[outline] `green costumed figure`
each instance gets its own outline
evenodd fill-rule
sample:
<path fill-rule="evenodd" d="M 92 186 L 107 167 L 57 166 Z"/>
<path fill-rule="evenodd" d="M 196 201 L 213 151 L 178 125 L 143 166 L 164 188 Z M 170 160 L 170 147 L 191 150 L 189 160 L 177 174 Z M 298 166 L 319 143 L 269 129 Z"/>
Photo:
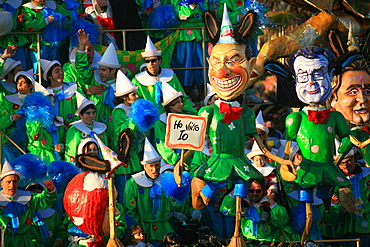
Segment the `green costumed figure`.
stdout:
<path fill-rule="evenodd" d="M 181 91 L 184 96 L 184 111 L 193 112 L 191 113 L 196 114 L 196 110 L 192 107 L 192 103 L 187 97 L 181 84 L 177 77 L 174 73 L 172 69 L 163 68 L 159 67 L 162 62 L 161 51 L 156 49 L 148 35 L 145 51 L 141 53 L 146 63 L 147 70 L 135 75 L 135 78 L 131 81 L 138 87 L 137 91 L 139 96 L 156 104 L 159 108 L 161 113 L 165 112 L 164 111 L 164 107 L 159 103 L 162 102 L 162 99 L 163 94 L 162 89 L 162 83 L 167 83 L 171 85 L 176 91 Z"/>
<path fill-rule="evenodd" d="M 0 79 L 0 96 L 3 100 L 4 96 L 17 93 L 17 89 L 15 84 L 15 80 L 14 80 L 16 73 L 23 70 L 23 68 L 21 64 L 21 61 L 17 61 L 11 58 L 15 55 L 17 48 L 17 47 L 13 45 L 9 45 L 4 51 L 4 55 L 3 53 L 0 57 L 0 77 L 4 79 Z"/>
<path fill-rule="evenodd" d="M 163 98 L 163 102 L 162 104 L 165 109 L 165 113 L 160 114 L 160 120 L 155 123 L 154 128 L 154 135 L 156 148 L 166 164 L 171 164 L 175 165 L 180 159 L 180 155 L 181 151 L 180 149 L 178 150 L 165 147 L 165 140 L 167 124 L 167 117 L 169 113 L 184 114 L 189 113 L 183 110 L 184 103 L 183 102 L 183 95 L 181 91 L 177 91 L 167 83 L 162 83 Z M 191 157 L 189 157 L 185 162 L 191 161 Z"/>
<path fill-rule="evenodd" d="M 51 180 L 44 181 L 45 189 L 40 193 L 33 193 L 26 191 L 18 190 L 18 185 L 22 175 L 19 171 L 14 170 L 7 161 L 3 167 L 0 177 L 3 190 L 0 192 L 0 203 L 1 207 L 0 212 L 0 223 L 4 228 L 5 236 L 3 245 L 9 247 L 17 247 L 22 246 L 26 247 L 33 246 L 42 247 L 47 246 L 47 232 L 40 233 L 40 230 L 36 223 L 39 221 L 36 211 L 42 210 L 51 207 L 57 199 L 57 193 L 53 183 Z"/>
<path fill-rule="evenodd" d="M 166 196 L 159 184 L 158 178 L 160 173 L 160 162 L 161 158 L 150 143 L 148 139 L 146 139 L 145 143 L 143 160 L 141 162 L 144 167 L 144 171 L 132 175 L 132 178 L 128 180 L 125 187 L 124 202 L 124 208 L 126 213 L 133 217 L 136 223 L 140 223 L 147 235 L 147 240 L 151 242 L 158 242 L 162 241 L 164 235 L 174 231 L 170 225 L 169 221 L 171 217 L 170 211 L 171 203 L 172 203 L 171 198 L 166 197 Z"/>
<path fill-rule="evenodd" d="M 82 140 L 90 137 L 94 134 L 96 134 L 105 142 L 107 141 L 106 130 L 106 125 L 102 123 L 95 121 L 96 113 L 95 102 L 91 100 L 87 100 L 84 96 L 77 92 L 76 94 L 77 98 L 77 103 L 78 107 L 75 114 L 79 116 L 81 120 L 72 123 L 66 134 L 66 143 L 67 143 L 65 151 L 65 161 L 70 162 L 75 162 L 75 159 L 78 153 L 78 147 L 81 141 Z"/>

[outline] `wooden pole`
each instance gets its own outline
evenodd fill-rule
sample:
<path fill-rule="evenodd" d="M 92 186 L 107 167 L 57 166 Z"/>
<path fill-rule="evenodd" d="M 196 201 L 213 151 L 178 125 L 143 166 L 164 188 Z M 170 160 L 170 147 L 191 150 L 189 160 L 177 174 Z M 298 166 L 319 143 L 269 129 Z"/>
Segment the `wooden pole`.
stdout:
<path fill-rule="evenodd" d="M 312 222 L 312 203 L 306 202 L 306 222 L 304 231 L 301 238 L 301 242 L 303 245 L 304 241 L 305 241 L 309 239 L 309 233 L 311 228 Z"/>
<path fill-rule="evenodd" d="M 235 225 L 234 234 L 228 246 L 229 247 L 246 247 L 246 244 L 243 238 L 243 237 L 240 236 L 240 228 L 241 222 L 240 224 L 241 218 L 242 207 L 241 202 L 241 197 L 236 197 L 236 212 Z"/>

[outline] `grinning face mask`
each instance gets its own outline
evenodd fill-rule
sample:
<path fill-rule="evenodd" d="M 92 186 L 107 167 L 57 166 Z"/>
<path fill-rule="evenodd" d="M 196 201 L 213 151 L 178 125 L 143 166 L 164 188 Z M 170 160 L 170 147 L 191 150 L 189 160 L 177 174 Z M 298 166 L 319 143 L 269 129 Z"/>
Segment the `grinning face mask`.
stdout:
<path fill-rule="evenodd" d="M 210 57 L 208 60 L 209 64 L 209 76 L 210 82 L 219 97 L 225 100 L 230 100 L 238 97 L 241 93 L 247 89 L 247 83 L 250 79 L 251 71 L 255 61 L 253 58 L 250 62 L 245 55 L 246 46 L 237 44 L 226 43 L 224 44 L 218 44 L 213 47 Z"/>
<path fill-rule="evenodd" d="M 331 71 L 328 71 L 328 67 L 329 63 L 327 59 L 324 55 L 318 55 L 318 58 L 314 58 L 312 59 L 302 56 L 298 56 L 294 62 L 294 68 L 296 79 L 296 90 L 298 98 L 303 102 L 307 104 L 314 105 L 323 103 L 330 96 L 332 92 L 331 82 L 333 78 Z"/>

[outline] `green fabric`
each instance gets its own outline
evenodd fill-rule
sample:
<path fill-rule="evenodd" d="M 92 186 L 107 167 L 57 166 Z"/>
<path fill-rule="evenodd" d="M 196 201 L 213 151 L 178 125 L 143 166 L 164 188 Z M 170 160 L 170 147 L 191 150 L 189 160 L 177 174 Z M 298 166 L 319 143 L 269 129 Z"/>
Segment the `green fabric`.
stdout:
<path fill-rule="evenodd" d="M 10 45 L 22 46 L 28 43 L 29 41 L 26 35 L 22 34 L 7 34 L 5 35 L 0 37 L 0 47 L 5 49 L 6 48 Z M 18 22 L 18 17 L 21 13 L 21 7 L 20 7 L 16 9 L 16 13 L 13 16 L 13 27 L 11 32 L 18 32 L 23 31 L 22 27 L 22 23 Z"/>
<path fill-rule="evenodd" d="M 251 136 L 256 133 L 255 120 L 255 115 L 252 109 L 244 106 L 239 119 L 233 120 L 232 123 L 223 123 L 224 113 L 219 113 L 219 107 L 215 104 L 212 105 L 203 107 L 199 111 L 199 116 L 204 116 L 208 119 L 207 124 L 207 134 L 208 134 L 213 146 L 213 152 L 210 159 L 196 171 L 195 175 L 198 177 L 209 180 L 221 182 L 227 181 L 230 179 L 238 179 L 239 177 L 247 181 L 251 179 L 262 179 L 263 177 L 246 158 L 244 151 L 245 143 L 249 138 Z"/>
<path fill-rule="evenodd" d="M 190 167 L 190 174 L 193 178 L 195 176 L 195 172 L 201 165 L 205 164 L 210 157 L 211 156 L 208 156 L 201 151 L 195 151 L 194 154 Z"/>
<path fill-rule="evenodd" d="M 163 240 L 163 237 L 166 233 L 173 232 L 173 230 L 168 222 L 171 216 L 170 215 L 171 199 L 166 197 L 164 192 L 162 192 L 160 203 L 160 209 L 157 213 L 157 218 L 155 219 L 153 218 L 152 209 L 152 200 L 150 200 L 150 187 L 143 187 L 139 185 L 135 182 L 133 178 L 130 178 L 127 182 L 125 187 L 124 202 L 124 208 L 125 212 L 132 216 L 135 221 L 139 223 L 143 227 L 144 231 L 147 235 L 146 241 L 157 240 Z"/>
<path fill-rule="evenodd" d="M 241 219 L 241 230 L 244 237 L 248 239 L 264 240 L 269 241 L 284 241 L 284 236 L 283 229 L 286 225 L 288 221 L 288 215 L 286 209 L 277 204 L 270 210 L 268 219 L 258 224 L 258 236 L 253 236 L 251 231 L 252 227 L 252 221 L 243 216 Z M 221 205 L 220 210 L 223 214 L 228 215 L 234 216 L 236 211 L 236 205 L 235 207 L 236 199 L 228 195 L 224 199 Z M 263 202 L 256 211 L 261 215 L 265 211 L 265 207 L 270 207 L 267 202 Z"/>
<path fill-rule="evenodd" d="M 337 136 L 341 139 L 349 135 L 350 131 L 347 125 L 346 121 L 341 113 L 334 111 L 330 111 L 329 120 L 322 124 L 315 124 L 314 121 L 308 121 L 308 117 L 304 107 L 302 111 L 289 114 L 286 120 L 286 139 L 289 141 L 296 141 L 302 153 L 303 159 L 297 171 L 297 179 L 294 181 L 303 187 L 313 187 L 319 185 L 324 185 L 346 187 L 350 186 L 351 184 L 345 177 L 338 167 L 335 166 L 333 160 L 333 156 L 335 148 L 334 144 L 334 140 Z"/>
<path fill-rule="evenodd" d="M 53 205 L 57 198 L 57 192 L 50 193 L 45 190 L 41 193 L 37 194 L 37 193 L 32 194 L 32 198 L 27 204 L 28 209 L 24 214 L 19 217 L 19 231 L 17 231 L 15 235 L 12 235 L 12 229 L 7 226 L 11 226 L 11 219 L 7 217 L 3 216 L 4 207 L 0 207 L 0 223 L 5 229 L 5 241 L 4 246 L 11 247 L 20 247 L 18 246 L 27 247 L 44 247 L 44 245 L 38 228 L 33 221 L 34 216 L 36 211 L 48 208 Z"/>
<path fill-rule="evenodd" d="M 199 4 L 193 9 L 187 5 L 180 5 L 181 0 L 175 0 L 173 4 L 177 13 L 179 20 L 180 18 L 180 24 L 177 26 L 182 28 L 187 27 L 204 27 L 203 13 L 202 8 Z M 203 40 L 201 32 L 201 29 L 191 29 L 187 30 L 180 30 L 179 38 L 178 42 L 182 42 L 191 41 L 195 39 L 197 42 L 201 42 Z M 202 3 L 204 10 L 208 10 L 207 0 Z"/>
<path fill-rule="evenodd" d="M 137 141 L 138 135 L 138 128 L 135 123 L 128 118 L 124 110 L 120 108 L 115 108 L 112 112 L 112 116 L 109 122 L 108 127 L 108 140 L 110 144 L 109 146 L 114 150 L 117 150 L 118 137 L 124 129 L 129 128 L 133 131 L 134 136 L 134 140 L 131 144 L 129 151 L 129 159 L 128 164 L 119 167 L 116 172 L 117 175 L 128 174 L 132 174 L 143 170 L 138 154 L 137 150 L 138 140 Z"/>
<path fill-rule="evenodd" d="M 64 225 L 62 220 L 57 212 L 53 209 L 50 210 L 53 210 L 54 212 L 50 217 L 44 218 L 43 219 L 45 223 L 48 230 L 49 235 L 48 240 L 48 246 L 54 246 L 56 239 L 60 239 L 64 242 L 62 246 L 67 246 L 67 239 L 68 235 L 66 227 Z"/>
<path fill-rule="evenodd" d="M 28 141 L 28 145 L 27 147 L 30 153 L 36 155 L 40 156 L 42 160 L 44 160 L 48 165 L 51 162 L 56 160 L 54 153 L 54 146 L 51 133 L 46 130 L 46 129 L 42 127 L 41 123 L 37 121 L 32 123 L 28 121 L 26 121 L 26 125 Z"/>
<path fill-rule="evenodd" d="M 367 133 L 363 128 L 362 130 L 360 126 L 356 126 L 351 129 L 351 135 L 355 137 L 358 141 L 363 142 L 364 142 L 370 138 L 370 133 Z M 362 148 L 357 147 L 357 148 L 360 152 L 361 155 L 368 165 L 369 163 L 370 165 L 370 144 Z M 349 138 L 347 138 L 342 140 L 342 144 L 339 150 L 340 153 L 345 153 L 345 152 L 350 150 L 354 145 L 350 142 Z"/>
<path fill-rule="evenodd" d="M 20 106 L 9 101 L 4 98 L 0 104 L 0 128 L 6 135 L 10 136 L 14 134 L 15 128 L 15 122 L 13 122 L 10 118 L 11 115 L 16 114 L 16 113 L 20 108 Z M 3 144 L 8 142 L 7 138 L 3 138 Z"/>

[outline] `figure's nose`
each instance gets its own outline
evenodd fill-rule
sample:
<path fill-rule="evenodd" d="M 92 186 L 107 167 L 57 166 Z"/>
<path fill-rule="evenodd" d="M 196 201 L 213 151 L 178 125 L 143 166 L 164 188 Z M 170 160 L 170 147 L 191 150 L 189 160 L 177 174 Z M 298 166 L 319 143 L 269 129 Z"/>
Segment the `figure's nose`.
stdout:
<path fill-rule="evenodd" d="M 357 98 L 355 99 L 360 103 L 364 103 L 367 99 L 365 96 L 363 91 L 361 89 L 360 91 Z"/>
<path fill-rule="evenodd" d="M 308 85 L 312 85 L 311 86 L 315 84 L 315 82 L 311 81 L 310 82 L 309 80 Z"/>

